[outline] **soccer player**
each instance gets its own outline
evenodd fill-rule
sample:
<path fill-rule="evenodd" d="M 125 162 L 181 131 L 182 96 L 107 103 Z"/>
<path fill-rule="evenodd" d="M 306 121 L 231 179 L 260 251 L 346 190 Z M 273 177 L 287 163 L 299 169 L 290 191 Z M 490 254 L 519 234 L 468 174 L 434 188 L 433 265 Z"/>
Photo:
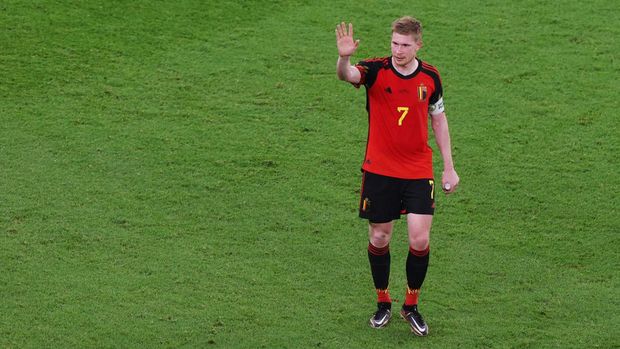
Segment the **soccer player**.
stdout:
<path fill-rule="evenodd" d="M 388 289 L 390 269 L 390 242 L 393 230 L 393 221 L 406 214 L 409 250 L 406 262 L 407 288 L 404 304 L 399 314 L 408 322 L 413 333 L 419 336 L 428 335 L 428 328 L 418 309 L 418 298 L 429 264 L 429 239 L 434 210 L 435 185 L 432 163 L 432 151 L 428 144 L 428 122 L 429 118 L 443 162 L 442 187 L 445 194 L 453 193 L 459 184 L 459 178 L 453 164 L 448 124 L 444 109 L 443 93 L 440 75 L 435 67 L 417 58 L 417 52 L 422 46 L 422 27 L 419 21 L 407 15 L 392 22 L 391 56 L 364 60 L 353 66 L 349 59 L 358 49 L 359 41 L 353 39 L 353 25 L 342 23 L 336 26 L 337 45 L 339 56 L 337 63 L 337 77 L 358 87 L 365 85 L 369 125 L 366 152 L 362 167 L 362 186 L 359 210 L 359 217 L 369 220 L 369 236 L 368 255 L 371 272 L 377 296 L 377 310 L 370 319 L 370 327 L 383 328 L 391 318 L 391 297 Z"/>

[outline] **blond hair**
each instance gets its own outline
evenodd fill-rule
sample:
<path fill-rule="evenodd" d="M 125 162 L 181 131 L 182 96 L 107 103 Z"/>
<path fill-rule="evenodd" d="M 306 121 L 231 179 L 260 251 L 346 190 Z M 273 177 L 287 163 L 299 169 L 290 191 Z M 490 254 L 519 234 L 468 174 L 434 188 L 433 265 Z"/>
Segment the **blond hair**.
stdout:
<path fill-rule="evenodd" d="M 405 16 L 395 20 L 392 24 L 392 31 L 402 35 L 412 35 L 416 41 L 421 41 L 422 37 L 422 26 L 421 22 L 414 18 L 409 16 Z"/>

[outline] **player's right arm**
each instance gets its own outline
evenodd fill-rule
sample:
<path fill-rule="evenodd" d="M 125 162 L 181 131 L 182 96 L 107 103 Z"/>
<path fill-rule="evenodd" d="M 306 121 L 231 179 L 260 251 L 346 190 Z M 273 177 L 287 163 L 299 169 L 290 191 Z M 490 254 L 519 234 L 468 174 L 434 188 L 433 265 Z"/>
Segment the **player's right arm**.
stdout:
<path fill-rule="evenodd" d="M 350 58 L 355 52 L 359 44 L 359 40 L 353 40 L 353 25 L 350 23 L 347 30 L 347 25 L 343 22 L 336 26 L 336 31 L 337 45 L 339 56 L 337 63 L 337 75 L 339 79 L 355 84 L 359 83 L 361 79 L 361 74 L 359 70 L 350 64 Z"/>

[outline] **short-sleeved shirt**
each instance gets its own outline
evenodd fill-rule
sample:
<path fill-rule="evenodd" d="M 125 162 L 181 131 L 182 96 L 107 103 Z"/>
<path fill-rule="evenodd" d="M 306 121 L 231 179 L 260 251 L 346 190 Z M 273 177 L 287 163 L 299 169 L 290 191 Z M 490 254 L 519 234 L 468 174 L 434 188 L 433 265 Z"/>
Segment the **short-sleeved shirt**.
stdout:
<path fill-rule="evenodd" d="M 361 81 L 354 86 L 358 87 L 362 85 L 366 86 L 367 100 L 366 108 L 369 116 L 369 125 L 366 152 L 362 170 L 381 175 L 405 179 L 433 178 L 432 150 L 428 144 L 428 120 L 430 116 L 444 112 L 442 93 L 443 93 L 440 75 L 435 67 L 418 59 L 418 68 L 408 76 L 401 75 L 393 66 L 391 57 L 386 57 L 360 61 L 355 67 L 361 72 Z"/>

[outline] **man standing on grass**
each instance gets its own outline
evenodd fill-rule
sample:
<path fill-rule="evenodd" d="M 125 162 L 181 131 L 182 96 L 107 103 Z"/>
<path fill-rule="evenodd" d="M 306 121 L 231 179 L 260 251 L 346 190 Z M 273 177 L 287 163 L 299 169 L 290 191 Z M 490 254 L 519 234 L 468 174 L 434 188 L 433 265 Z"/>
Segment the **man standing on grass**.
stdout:
<path fill-rule="evenodd" d="M 426 274 L 429 262 L 429 240 L 434 208 L 435 183 L 433 179 L 432 151 L 428 144 L 428 120 L 430 115 L 432 128 L 443 160 L 442 189 L 447 194 L 454 192 L 460 180 L 454 169 L 447 118 L 444 112 L 441 81 L 437 68 L 415 57 L 422 44 L 422 24 L 415 19 L 407 16 L 392 22 L 391 57 L 363 60 L 353 67 L 349 58 L 357 51 L 359 40 L 353 40 L 353 25 L 342 23 L 336 27 L 338 53 L 337 72 L 339 79 L 349 82 L 358 88 L 362 85 L 366 87 L 369 124 L 366 152 L 362 168 L 363 172 L 359 216 L 369 220 L 369 235 L 368 256 L 377 297 L 377 310 L 370 319 L 370 327 L 383 328 L 391 319 L 391 300 L 388 288 L 390 269 L 390 252 L 389 245 L 392 235 L 394 219 L 399 219 L 401 214 L 406 214 L 409 246 L 409 252 L 406 263 L 407 286 L 406 297 L 400 314 L 409 324 L 414 334 L 424 336 L 428 334 L 428 328 L 418 310 L 418 296 Z"/>

